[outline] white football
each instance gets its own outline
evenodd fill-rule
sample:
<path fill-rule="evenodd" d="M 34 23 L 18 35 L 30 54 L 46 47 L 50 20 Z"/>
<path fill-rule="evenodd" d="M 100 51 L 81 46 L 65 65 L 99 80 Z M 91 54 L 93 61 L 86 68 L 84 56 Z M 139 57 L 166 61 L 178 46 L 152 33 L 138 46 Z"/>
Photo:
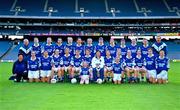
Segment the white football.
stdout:
<path fill-rule="evenodd" d="M 102 82 L 102 79 L 98 78 L 100 79 L 97 79 L 97 83 L 100 84 L 102 84 L 103 80 Z"/>
<path fill-rule="evenodd" d="M 53 78 L 52 80 L 51 78 L 51 83 L 53 83 L 53 84 L 57 82 L 57 80 Z"/>
<path fill-rule="evenodd" d="M 71 83 L 73 84 L 77 83 L 77 82 L 76 78 L 72 78 L 74 79 L 71 79 Z"/>

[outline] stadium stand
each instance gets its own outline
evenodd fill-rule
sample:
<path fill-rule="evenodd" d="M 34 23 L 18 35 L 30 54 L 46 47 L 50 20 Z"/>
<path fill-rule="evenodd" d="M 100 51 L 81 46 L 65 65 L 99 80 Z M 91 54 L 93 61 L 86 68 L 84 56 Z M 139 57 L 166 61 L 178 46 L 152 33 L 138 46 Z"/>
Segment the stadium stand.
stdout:
<path fill-rule="evenodd" d="M 0 41 L 0 58 L 8 51 L 11 46 L 12 45 L 10 41 Z"/>

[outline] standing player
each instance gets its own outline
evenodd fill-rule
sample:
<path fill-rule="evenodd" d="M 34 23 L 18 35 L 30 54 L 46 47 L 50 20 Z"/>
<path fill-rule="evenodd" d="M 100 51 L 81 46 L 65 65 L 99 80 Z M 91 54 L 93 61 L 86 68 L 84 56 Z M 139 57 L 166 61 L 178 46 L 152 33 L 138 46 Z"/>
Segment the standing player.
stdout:
<path fill-rule="evenodd" d="M 83 65 L 81 69 L 80 78 L 81 76 L 80 84 L 85 84 L 83 83 L 88 84 L 89 84 L 89 73 L 90 75 L 88 65 L 86 61 L 83 61 L 82 65 Z"/>
<path fill-rule="evenodd" d="M 80 38 L 77 39 L 77 44 L 76 44 L 74 53 L 75 55 L 75 51 L 78 50 L 79 50 L 81 56 L 84 56 L 84 46 L 82 44 L 82 39 Z"/>
<path fill-rule="evenodd" d="M 23 41 L 23 45 L 19 48 L 19 54 L 22 54 L 25 61 L 27 61 L 29 58 L 31 54 L 31 46 L 29 44 L 29 40 L 28 39 L 24 39 Z"/>
<path fill-rule="evenodd" d="M 58 49 L 56 49 L 53 56 L 52 56 L 54 63 L 52 67 L 52 71 L 51 78 L 53 78 L 55 74 L 56 73 L 57 73 L 58 79 L 58 81 L 61 81 L 62 80 L 61 69 L 60 67 L 61 57 L 59 54 L 60 53 Z"/>
<path fill-rule="evenodd" d="M 102 37 L 101 38 L 100 36 L 98 45 L 96 45 L 96 52 L 99 51 L 101 55 L 101 56 L 105 56 L 106 46 L 104 45 L 104 41 Z"/>
<path fill-rule="evenodd" d="M 159 84 L 163 83 L 163 84 L 167 82 L 168 75 L 169 63 L 168 59 L 165 55 L 165 53 L 162 49 L 159 54 L 159 56 L 156 60 L 156 64 L 157 74 L 157 80 Z"/>
<path fill-rule="evenodd" d="M 127 50 L 127 55 L 124 62 L 125 64 L 125 70 L 128 80 L 129 83 L 132 82 L 136 81 L 135 80 L 135 75 L 134 77 L 135 69 L 134 68 L 135 64 L 134 59 L 131 54 L 131 50 Z"/>
<path fill-rule="evenodd" d="M 59 51 L 60 58 L 61 57 L 65 56 L 64 55 L 64 51 L 65 47 L 61 38 L 58 38 L 57 42 L 55 46 L 55 50 L 58 49 Z"/>
<path fill-rule="evenodd" d="M 115 62 L 113 65 L 113 73 L 114 77 L 113 78 L 114 84 L 121 84 L 121 83 L 122 75 L 121 77 L 123 69 L 123 64 L 122 59 L 121 61 L 118 57 L 117 59 L 116 57 Z"/>
<path fill-rule="evenodd" d="M 147 57 L 148 53 L 148 50 L 150 47 L 148 43 L 148 40 L 144 38 L 143 40 L 143 44 L 140 49 L 141 49 L 142 53 L 142 57 L 145 57 L 143 58 Z"/>
<path fill-rule="evenodd" d="M 117 45 L 116 47 L 115 42 L 113 38 L 111 38 L 110 41 L 109 47 L 108 45 L 106 51 L 107 49 L 110 53 L 110 56 L 114 58 L 116 57 Z"/>
<path fill-rule="evenodd" d="M 131 50 L 132 57 L 135 58 L 136 57 L 136 53 L 138 49 L 138 48 L 137 44 L 136 39 L 132 39 L 131 42 L 131 44 L 128 49 Z"/>
<path fill-rule="evenodd" d="M 42 82 L 50 82 L 51 71 L 53 63 L 54 63 L 52 58 L 48 55 L 48 51 L 44 51 L 43 55 L 40 59 L 40 63 L 41 67 L 40 65 L 41 71 L 40 72 L 42 73 L 40 74 Z"/>
<path fill-rule="evenodd" d="M 31 53 L 31 57 L 30 58 L 27 62 L 28 74 L 29 82 L 33 82 L 35 79 L 35 82 L 39 82 L 39 74 L 40 64 L 39 60 L 36 56 L 35 52 L 33 50 Z"/>
<path fill-rule="evenodd" d="M 41 44 L 40 46 L 38 38 L 35 37 L 34 39 L 34 43 L 31 48 L 31 51 L 35 52 L 37 58 L 39 59 L 41 56 Z"/>
<path fill-rule="evenodd" d="M 68 37 L 67 39 L 67 43 L 65 47 L 65 48 L 69 48 L 69 52 L 72 57 L 74 54 L 74 47 L 75 49 L 73 42 L 73 38 L 72 37 Z"/>
<path fill-rule="evenodd" d="M 113 58 L 112 58 L 109 50 L 106 50 L 106 55 L 104 59 L 105 63 L 104 72 L 104 77 L 105 81 L 107 81 L 111 80 L 111 79 L 113 76 L 112 69 L 113 71 L 112 63 L 113 65 Z"/>
<path fill-rule="evenodd" d="M 46 44 L 44 45 L 42 49 L 42 53 L 44 53 L 44 51 L 47 51 L 49 56 L 52 56 L 54 51 L 54 46 L 52 44 L 52 39 L 49 37 L 48 36 Z"/>
<path fill-rule="evenodd" d="M 138 49 L 137 54 L 135 58 L 135 77 L 137 78 L 136 81 L 137 82 L 139 82 L 140 80 L 139 79 L 139 75 L 141 75 L 141 81 L 142 81 L 144 81 L 144 78 L 146 74 L 146 70 L 145 65 L 146 65 L 144 57 L 141 55 L 141 50 L 139 50 Z"/>
<path fill-rule="evenodd" d="M 85 46 L 85 50 L 89 50 L 91 56 L 93 57 L 95 53 L 95 49 L 93 45 L 93 41 L 92 38 L 88 38 L 87 41 L 87 45 Z"/>
<path fill-rule="evenodd" d="M 118 51 L 120 48 L 122 58 L 125 59 L 127 51 L 126 43 L 124 39 L 121 39 L 121 43 L 119 49 L 118 47 Z"/>
<path fill-rule="evenodd" d="M 151 83 L 154 83 L 152 84 L 156 83 L 156 73 L 157 75 L 156 70 L 156 65 L 155 61 L 156 63 L 156 58 L 153 54 L 153 52 L 152 48 L 149 48 L 148 50 L 148 54 L 146 58 L 146 62 L 147 76 L 146 76 L 148 81 Z"/>

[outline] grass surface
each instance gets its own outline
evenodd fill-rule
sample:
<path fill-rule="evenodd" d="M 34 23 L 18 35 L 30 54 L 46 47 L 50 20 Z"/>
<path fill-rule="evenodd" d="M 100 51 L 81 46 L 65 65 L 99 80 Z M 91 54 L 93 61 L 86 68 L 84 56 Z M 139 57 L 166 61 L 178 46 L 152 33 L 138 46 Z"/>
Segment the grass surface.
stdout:
<path fill-rule="evenodd" d="M 74 84 L 64 83 L 53 84 L 37 83 L 15 83 L 8 80 L 9 76 L 11 75 L 12 63 L 0 63 L 0 110 L 111 110 L 124 110 L 122 109 L 131 110 L 180 110 L 180 63 L 171 63 L 171 68 L 169 72 L 169 83 L 164 85 L 155 85 L 143 83 L 141 84 L 125 84 L 121 85 L 105 84 L 99 85 L 95 84 L 85 85 Z"/>

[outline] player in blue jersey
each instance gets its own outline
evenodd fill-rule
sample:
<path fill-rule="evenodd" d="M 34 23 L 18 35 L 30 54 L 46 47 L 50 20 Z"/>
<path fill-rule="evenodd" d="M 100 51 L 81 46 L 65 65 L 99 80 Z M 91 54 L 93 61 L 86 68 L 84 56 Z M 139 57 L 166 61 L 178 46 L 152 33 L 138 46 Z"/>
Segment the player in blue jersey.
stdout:
<path fill-rule="evenodd" d="M 41 69 L 40 74 L 42 82 L 50 82 L 51 74 L 51 72 L 52 66 L 54 62 L 52 58 L 52 56 L 51 58 L 48 54 L 48 51 L 44 51 L 43 55 L 40 59 L 40 67 Z"/>
<path fill-rule="evenodd" d="M 90 51 L 90 55 L 93 57 L 94 57 L 95 51 L 95 47 L 93 46 L 93 42 L 92 38 L 88 38 L 87 40 L 87 44 L 85 46 L 85 50 L 89 50 Z"/>
<path fill-rule="evenodd" d="M 41 56 L 41 44 L 40 46 L 38 38 L 35 37 L 34 39 L 34 43 L 31 48 L 31 51 L 35 52 L 37 58 L 40 58 Z"/>
<path fill-rule="evenodd" d="M 141 76 L 141 81 L 144 81 L 144 78 L 146 74 L 146 67 L 145 69 L 146 63 L 144 57 L 143 58 L 140 48 L 138 51 L 137 49 L 137 54 L 135 58 L 135 74 L 134 74 L 136 79 L 134 80 L 137 82 L 139 82 L 140 81 L 139 76 Z"/>
<path fill-rule="evenodd" d="M 154 56 L 152 48 L 150 48 L 148 49 L 148 53 L 147 57 L 145 57 L 146 62 L 147 76 L 146 74 L 147 79 L 149 82 L 154 84 L 155 82 L 156 84 L 156 74 L 157 76 L 156 69 L 156 62 L 155 64 L 156 60 L 156 57 Z"/>
<path fill-rule="evenodd" d="M 71 56 L 69 49 L 70 48 L 65 48 L 65 55 L 62 57 L 61 66 L 62 67 L 61 70 L 62 75 L 64 76 L 64 73 L 67 72 L 68 72 L 69 77 L 70 79 L 73 78 L 74 74 L 72 71 L 73 60 L 73 56 Z"/>
<path fill-rule="evenodd" d="M 113 64 L 113 78 L 114 84 L 121 84 L 122 75 L 123 71 L 123 64 L 122 60 L 118 59 L 120 58 L 115 58 L 115 62 Z"/>
<path fill-rule="evenodd" d="M 88 84 L 89 84 L 90 75 L 89 77 L 90 73 L 88 66 L 88 63 L 85 61 L 83 61 L 80 75 L 81 80 L 80 78 L 80 84 L 85 84 L 83 83 Z"/>
<path fill-rule="evenodd" d="M 136 57 L 136 53 L 138 49 L 137 43 L 136 39 L 132 39 L 131 41 L 131 45 L 127 48 L 130 50 L 131 50 L 132 57 L 135 58 Z"/>
<path fill-rule="evenodd" d="M 33 50 L 31 53 L 31 57 L 30 58 L 27 62 L 28 75 L 29 81 L 29 82 L 33 82 L 35 79 L 35 82 L 39 82 L 39 77 L 40 73 L 39 75 L 40 64 L 39 60 L 36 56 L 35 52 Z"/>
<path fill-rule="evenodd" d="M 110 81 L 111 80 L 113 76 L 113 71 L 112 73 L 113 67 L 112 68 L 113 64 L 112 66 L 113 62 L 113 57 L 111 57 L 111 54 L 109 50 L 106 50 L 106 56 L 104 58 L 105 65 L 104 68 L 104 78 L 105 82 L 108 81 Z"/>
<path fill-rule="evenodd" d="M 24 39 L 23 41 L 23 45 L 19 48 L 19 50 L 18 54 L 22 54 L 25 61 L 27 61 L 31 55 L 31 47 L 29 43 L 29 40 L 28 39 Z"/>
<path fill-rule="evenodd" d="M 80 74 L 82 63 L 82 56 L 80 54 L 80 50 L 76 50 L 75 52 L 75 56 L 73 58 L 73 66 L 72 70 L 73 78 L 75 74 L 73 73 L 77 73 L 78 77 Z"/>
<path fill-rule="evenodd" d="M 115 42 L 113 38 L 110 39 L 110 44 L 107 46 L 106 51 L 107 49 L 110 53 L 110 55 L 113 59 L 114 58 L 116 57 L 117 45 L 116 47 Z"/>
<path fill-rule="evenodd" d="M 156 37 L 156 42 L 152 45 L 153 51 L 155 56 L 158 57 L 161 50 L 163 50 L 165 54 L 166 57 L 167 53 L 167 45 L 163 42 L 161 41 L 161 37 L 159 36 Z"/>
<path fill-rule="evenodd" d="M 142 53 L 142 55 L 144 58 L 147 57 L 148 53 L 148 50 L 150 47 L 148 43 L 148 40 L 144 38 L 143 40 L 143 44 L 140 48 Z"/>
<path fill-rule="evenodd" d="M 74 53 L 75 55 L 75 51 L 78 50 L 79 50 L 81 56 L 84 56 L 84 45 L 82 45 L 82 39 L 80 38 L 77 39 L 77 44 L 75 46 Z"/>
<path fill-rule="evenodd" d="M 124 39 L 121 39 L 121 42 L 119 48 L 118 46 L 118 50 L 122 51 L 121 52 L 121 55 L 123 59 L 127 56 L 126 55 L 128 49 L 126 45 L 126 43 Z"/>
<path fill-rule="evenodd" d="M 165 54 L 164 50 L 161 50 L 159 54 L 159 56 L 156 60 L 156 64 L 157 76 L 157 81 L 159 84 L 163 83 L 163 84 L 167 82 L 168 76 L 169 62 L 168 58 L 165 56 Z"/>
<path fill-rule="evenodd" d="M 60 49 L 56 49 L 53 56 L 52 56 L 54 63 L 52 67 L 52 71 L 51 78 L 53 78 L 56 73 L 58 77 L 57 76 L 59 82 L 60 81 L 62 80 L 61 69 L 60 65 L 61 59 L 61 57 L 59 53 L 60 53 L 59 50 Z"/>
<path fill-rule="evenodd" d="M 52 43 L 52 39 L 49 37 L 48 36 L 46 44 L 44 45 L 42 49 L 42 53 L 44 53 L 44 51 L 47 51 L 49 56 L 52 56 L 54 52 L 54 47 Z"/>
<path fill-rule="evenodd" d="M 105 56 L 106 46 L 104 45 L 104 41 L 102 37 L 100 37 L 99 40 L 99 42 L 96 46 L 96 52 L 99 51 L 102 57 L 103 56 L 104 57 Z"/>
<path fill-rule="evenodd" d="M 75 47 L 73 43 L 73 38 L 72 37 L 68 37 L 67 39 L 67 43 L 65 47 L 65 48 L 69 48 L 69 52 L 72 57 L 74 54 L 74 49 Z"/>
<path fill-rule="evenodd" d="M 134 66 L 135 66 L 134 58 L 133 58 L 131 54 L 131 50 L 127 50 L 127 55 L 124 61 L 125 70 L 128 80 L 129 83 L 132 82 L 136 81 L 135 80 L 134 76 L 135 70 Z"/>
<path fill-rule="evenodd" d="M 64 56 L 64 51 L 65 47 L 63 43 L 62 38 L 58 38 L 57 42 L 55 46 L 55 50 L 58 49 L 59 51 L 59 53 L 60 57 Z"/>

